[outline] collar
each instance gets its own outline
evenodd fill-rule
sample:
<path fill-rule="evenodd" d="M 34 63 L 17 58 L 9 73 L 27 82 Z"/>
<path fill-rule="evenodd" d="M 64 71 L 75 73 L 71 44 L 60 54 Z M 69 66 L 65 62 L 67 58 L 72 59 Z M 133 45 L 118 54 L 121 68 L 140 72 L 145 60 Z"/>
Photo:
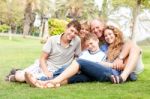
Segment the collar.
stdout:
<path fill-rule="evenodd" d="M 94 52 L 90 51 L 91 50 L 88 50 L 90 54 L 95 54 L 101 51 L 100 49 Z"/>
<path fill-rule="evenodd" d="M 58 37 L 57 44 L 61 44 L 61 38 L 64 34 L 63 32 L 60 36 L 59 34 Z M 73 45 L 74 41 L 73 39 L 72 39 L 69 44 L 69 45 Z"/>

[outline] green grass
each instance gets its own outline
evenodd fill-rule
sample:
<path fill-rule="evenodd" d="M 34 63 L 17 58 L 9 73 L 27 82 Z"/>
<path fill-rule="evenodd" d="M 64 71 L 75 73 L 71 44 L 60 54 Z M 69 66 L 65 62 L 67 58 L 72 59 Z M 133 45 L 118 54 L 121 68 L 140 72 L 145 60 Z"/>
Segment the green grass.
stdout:
<path fill-rule="evenodd" d="M 150 76 L 149 78 L 150 72 L 150 50 L 150 46 L 142 46 L 143 50 L 143 58 L 145 66 L 145 70 L 139 77 L 138 81 L 134 82 L 129 82 L 122 84 L 116 85 L 108 83 L 109 82 L 103 83 L 96 82 L 90 83 L 82 83 L 63 86 L 59 88 L 55 89 L 45 89 L 33 88 L 28 85 L 24 83 L 12 83 L 6 82 L 4 81 L 5 75 L 9 72 L 11 68 L 15 67 L 16 68 L 24 68 L 32 64 L 36 58 L 37 59 L 40 56 L 42 45 L 39 40 L 28 39 L 18 38 L 13 38 L 11 41 L 7 39 L 9 38 L 4 37 L 0 37 L 0 99 L 149 99 L 150 95 Z"/>

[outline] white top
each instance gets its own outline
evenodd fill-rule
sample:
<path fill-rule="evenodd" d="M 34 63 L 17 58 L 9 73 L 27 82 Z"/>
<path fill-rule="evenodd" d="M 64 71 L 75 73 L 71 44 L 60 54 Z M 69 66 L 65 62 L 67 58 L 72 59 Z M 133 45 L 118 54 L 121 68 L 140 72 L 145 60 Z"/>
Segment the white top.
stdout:
<path fill-rule="evenodd" d="M 94 62 L 98 62 L 102 61 L 106 59 L 106 54 L 100 50 L 94 53 L 89 52 L 88 50 L 84 50 L 79 56 L 79 59 L 83 59 Z"/>
<path fill-rule="evenodd" d="M 139 57 L 138 61 L 137 62 L 136 68 L 135 68 L 134 72 L 137 74 L 141 73 L 144 69 L 144 66 L 142 60 L 142 53 Z"/>

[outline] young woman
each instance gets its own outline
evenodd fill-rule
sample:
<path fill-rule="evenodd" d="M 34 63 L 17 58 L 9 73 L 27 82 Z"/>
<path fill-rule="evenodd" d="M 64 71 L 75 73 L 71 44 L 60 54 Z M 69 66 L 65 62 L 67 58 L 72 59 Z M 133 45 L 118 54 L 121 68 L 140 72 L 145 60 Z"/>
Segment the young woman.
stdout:
<path fill-rule="evenodd" d="M 52 80 L 46 82 L 42 82 L 42 83 L 38 81 L 31 75 L 27 73 L 26 74 L 26 81 L 30 84 L 34 86 L 43 88 L 44 87 L 52 87 L 59 86 L 65 80 L 69 78 L 78 72 L 79 70 L 86 75 L 92 79 L 96 81 L 102 81 L 100 82 L 106 81 L 110 81 L 113 83 L 120 83 L 124 82 L 122 76 L 119 74 L 122 74 L 122 70 L 123 72 L 125 68 L 129 66 L 130 60 L 128 60 L 128 57 L 124 58 L 123 61 L 124 65 L 118 69 L 114 68 L 113 63 L 112 63 L 119 55 L 124 45 L 122 34 L 122 32 L 118 29 L 112 26 L 107 26 L 104 30 L 104 34 L 103 32 L 106 41 L 108 44 L 107 58 L 106 59 L 107 62 L 103 61 L 95 62 L 83 59 L 80 59 L 80 58 L 73 62 L 63 73 Z M 97 45 L 99 44 L 95 42 L 90 42 L 87 39 L 86 43 L 87 47 L 89 50 L 93 50 L 95 49 L 94 44 L 98 44 Z M 141 66 L 136 66 L 138 71 L 142 71 L 143 68 L 138 68 Z M 133 69 L 132 73 L 134 71 Z M 137 65 L 136 63 L 135 65 Z"/>
<path fill-rule="evenodd" d="M 84 41 L 84 37 L 88 34 L 90 33 L 90 27 L 88 21 L 82 21 L 80 22 L 81 26 L 81 29 L 79 33 L 79 36 L 81 40 L 81 49 L 83 50 L 87 49 L 86 48 Z"/>

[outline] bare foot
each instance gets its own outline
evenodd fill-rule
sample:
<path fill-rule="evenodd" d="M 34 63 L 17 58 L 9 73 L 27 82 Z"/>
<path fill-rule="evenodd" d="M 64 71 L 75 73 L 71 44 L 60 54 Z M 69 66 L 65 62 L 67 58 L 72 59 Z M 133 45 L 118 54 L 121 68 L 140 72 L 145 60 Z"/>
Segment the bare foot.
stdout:
<path fill-rule="evenodd" d="M 44 88 L 46 87 L 40 83 L 36 78 L 34 78 L 32 74 L 26 72 L 25 74 L 25 78 L 26 82 L 27 83 L 33 87 Z"/>
<path fill-rule="evenodd" d="M 44 85 L 48 87 L 46 88 L 55 88 L 60 87 L 60 83 L 55 82 L 52 80 L 49 81 Z"/>

